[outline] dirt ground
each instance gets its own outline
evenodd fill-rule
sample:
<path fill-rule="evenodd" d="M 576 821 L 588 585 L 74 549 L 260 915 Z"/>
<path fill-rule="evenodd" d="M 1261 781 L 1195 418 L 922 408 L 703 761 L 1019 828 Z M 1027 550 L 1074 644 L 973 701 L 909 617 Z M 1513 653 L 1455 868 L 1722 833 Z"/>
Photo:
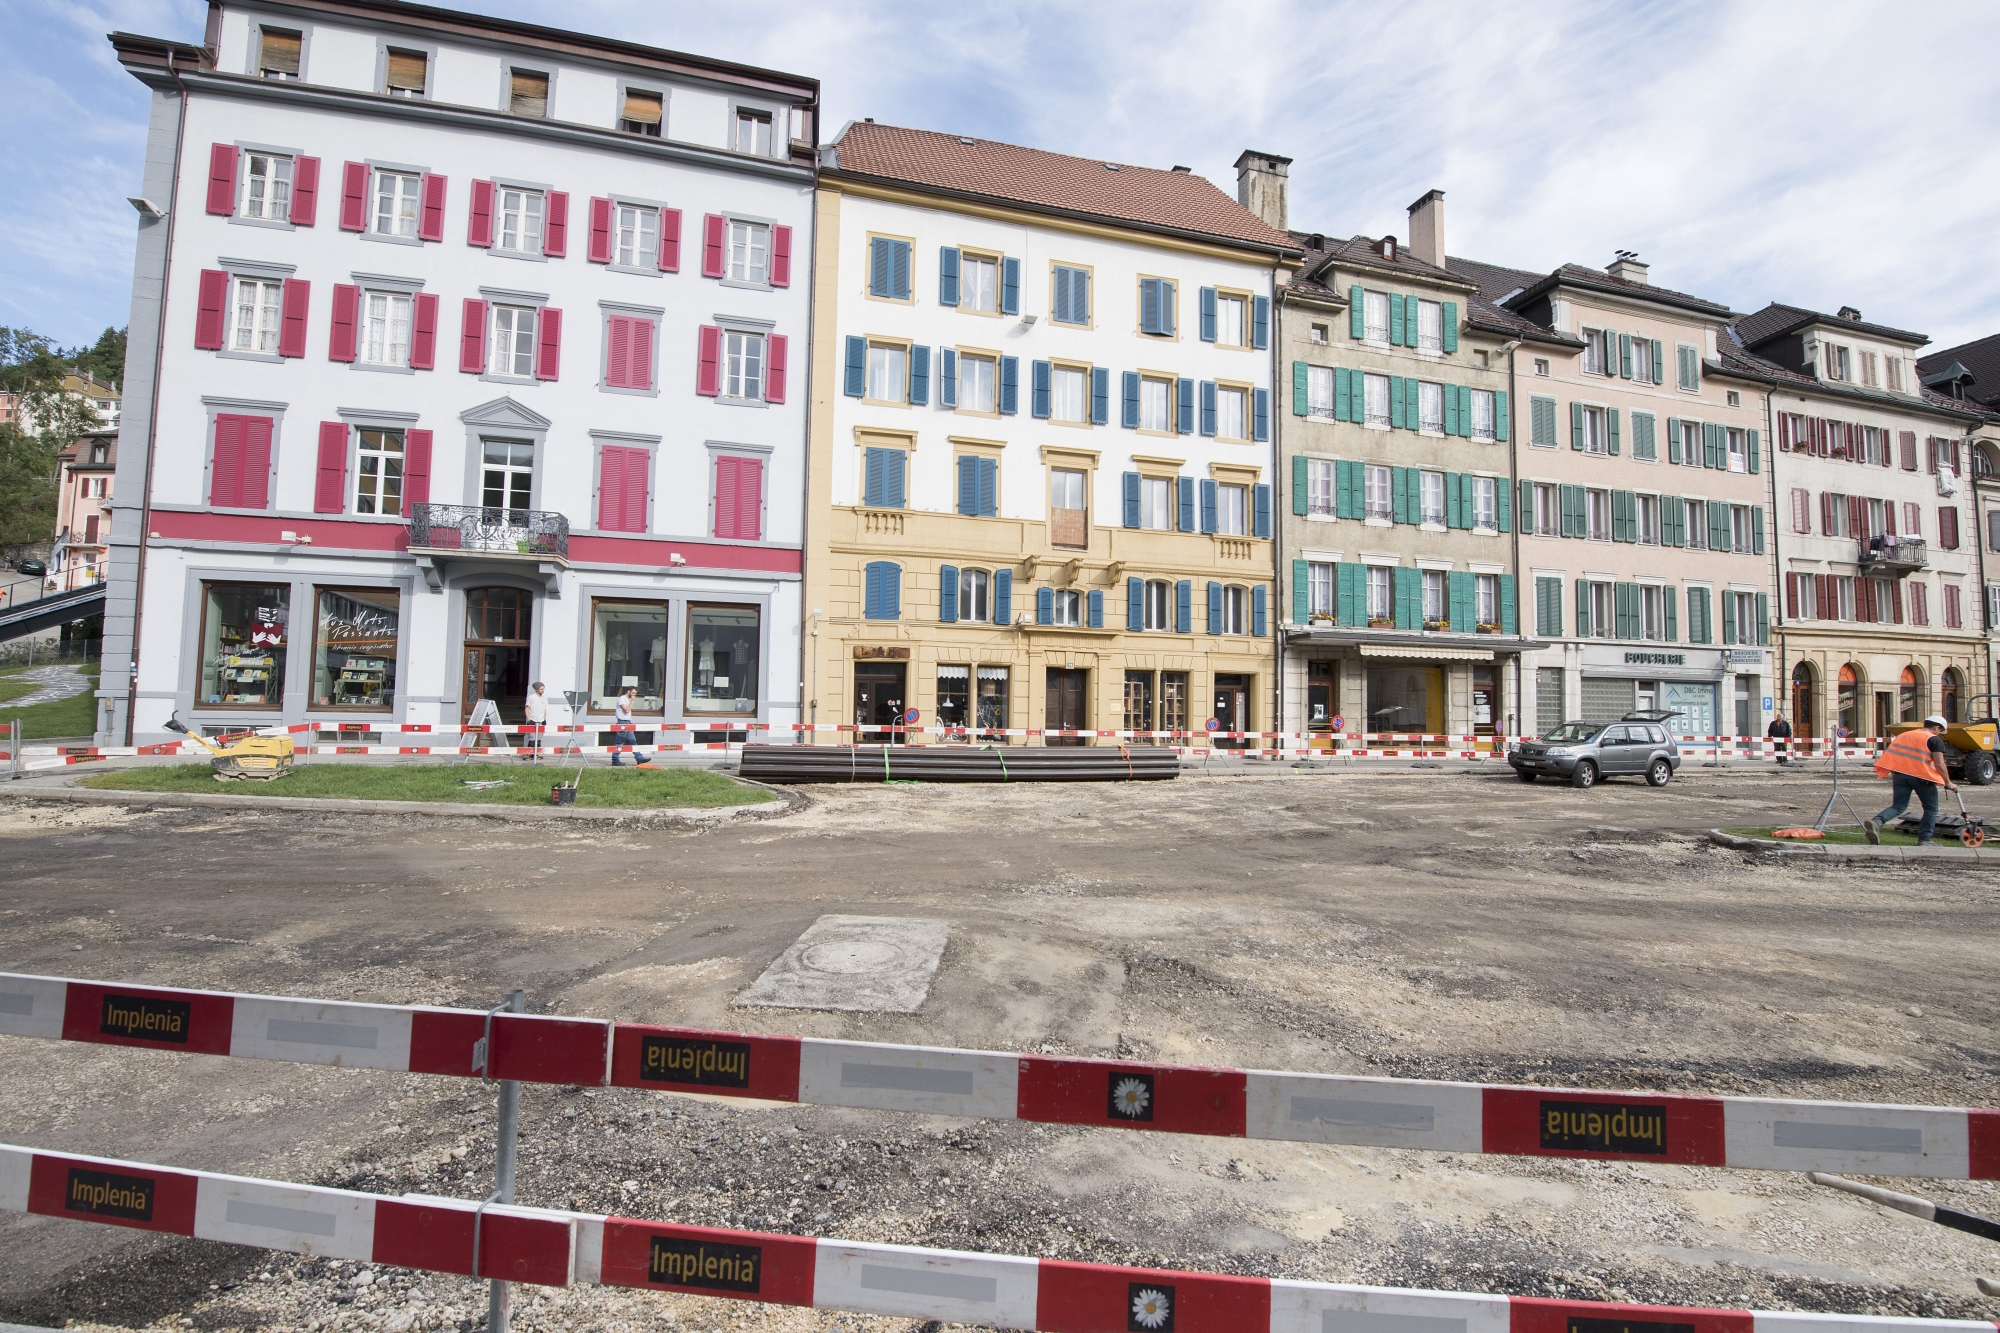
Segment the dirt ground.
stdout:
<path fill-rule="evenodd" d="M 518 984 L 536 1011 L 862 1039 L 1330 1072 L 1978 1106 L 2000 1104 L 1999 877 L 1974 867 L 1774 864 L 1707 844 L 1709 826 L 1811 820 L 1824 796 L 1823 773 L 1689 769 L 1663 792 L 1625 781 L 1582 793 L 1487 772 L 1273 773 L 1106 786 L 816 788 L 802 812 L 717 826 L 508 824 L 465 819 L 0 805 L 0 959 L 8 970 L 305 996 L 487 1007 Z M 638 1091 L 529 1088 L 523 1094 L 522 1202 L 773 1231 L 1372 1284 L 1711 1305 L 1996 1318 L 1972 1276 L 2000 1277 L 2000 1247 L 1776 1173 L 1306 1146 L 727 1102 Z M 490 1191 L 495 1093 L 461 1081 L 0 1038 L 0 1141 L 281 1179 L 478 1198 Z M 467 1329 L 484 1317 L 484 1293 L 470 1283 L 11 1214 L 0 1219 L 0 1321 L 219 1329 Z M 951 935 L 928 1000 L 915 1015 L 736 1009 L 731 1000 L 820 915 L 832 913 L 944 919 Z M 912 1330 L 936 1325 L 590 1288 L 548 1294 L 522 1288 L 515 1326 L 538 1333 L 627 1328 Z M 1992 1182 L 1922 1182 L 1917 1191 L 1970 1211 L 2000 1215 Z M 1969 793 L 1975 812 L 2000 817 L 2000 787 Z"/>

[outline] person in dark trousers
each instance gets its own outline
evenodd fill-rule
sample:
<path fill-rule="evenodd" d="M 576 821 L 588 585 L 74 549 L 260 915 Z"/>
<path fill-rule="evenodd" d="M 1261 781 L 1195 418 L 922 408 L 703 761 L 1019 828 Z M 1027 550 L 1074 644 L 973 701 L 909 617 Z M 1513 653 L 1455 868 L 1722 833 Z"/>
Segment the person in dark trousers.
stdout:
<path fill-rule="evenodd" d="M 1896 735 L 1875 762 L 1875 776 L 1893 778 L 1893 803 L 1862 825 L 1868 842 L 1879 844 L 1881 828 L 1891 821 L 1900 818 L 1912 795 L 1918 798 L 1923 812 L 1918 831 L 1918 846 L 1931 845 L 1939 808 L 1938 786 L 1957 790 L 1946 767 L 1947 745 L 1942 736 L 1947 724 L 1942 714 L 1926 718 L 1923 726 Z"/>
<path fill-rule="evenodd" d="M 1775 712 L 1773 719 L 1767 729 L 1767 737 L 1775 741 L 1776 762 L 1780 765 L 1788 764 L 1788 742 L 1793 733 L 1791 727 L 1781 710 Z"/>

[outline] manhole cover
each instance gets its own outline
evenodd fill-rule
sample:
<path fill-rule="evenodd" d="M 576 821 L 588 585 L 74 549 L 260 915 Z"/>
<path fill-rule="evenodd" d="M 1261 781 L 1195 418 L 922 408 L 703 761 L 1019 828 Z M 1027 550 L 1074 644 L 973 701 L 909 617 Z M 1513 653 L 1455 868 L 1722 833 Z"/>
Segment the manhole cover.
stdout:
<path fill-rule="evenodd" d="M 903 955 L 902 950 L 893 944 L 867 941 L 848 941 L 818 945 L 806 950 L 802 956 L 804 964 L 812 970 L 833 974 L 856 975 L 881 971 L 900 965 Z"/>
<path fill-rule="evenodd" d="M 736 999 L 738 1005 L 871 1012 L 915 1012 L 923 1005 L 949 933 L 946 923 L 935 920 L 828 915 L 817 920 Z"/>

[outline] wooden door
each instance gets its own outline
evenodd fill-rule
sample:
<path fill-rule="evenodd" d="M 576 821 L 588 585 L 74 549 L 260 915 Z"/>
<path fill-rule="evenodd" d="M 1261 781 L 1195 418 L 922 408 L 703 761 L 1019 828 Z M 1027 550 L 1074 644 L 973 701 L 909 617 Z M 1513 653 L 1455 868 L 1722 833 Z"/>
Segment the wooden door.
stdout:
<path fill-rule="evenodd" d="M 1080 730 L 1085 727 L 1085 694 L 1088 672 L 1084 670 L 1048 668 L 1044 727 L 1049 731 L 1066 730 Z M 1073 746 L 1085 744 L 1085 737 L 1046 736 L 1043 743 L 1049 746 Z"/>

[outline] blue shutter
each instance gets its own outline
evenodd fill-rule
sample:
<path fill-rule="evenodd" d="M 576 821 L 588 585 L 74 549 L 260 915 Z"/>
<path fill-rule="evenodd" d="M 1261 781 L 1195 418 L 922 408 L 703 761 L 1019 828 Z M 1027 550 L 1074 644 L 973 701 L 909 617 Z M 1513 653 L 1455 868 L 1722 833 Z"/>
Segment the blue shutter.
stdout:
<path fill-rule="evenodd" d="M 1091 372 L 1091 422 L 1096 425 L 1108 425 L 1109 401 L 1109 369 L 1104 367 L 1094 367 Z"/>
<path fill-rule="evenodd" d="M 961 455 L 957 461 L 958 481 L 957 512 L 962 515 L 975 516 L 979 513 L 978 492 L 978 465 L 981 459 L 972 455 Z"/>
<path fill-rule="evenodd" d="M 1012 570 L 1001 569 L 994 571 L 991 577 L 993 620 L 994 625 L 1005 625 L 1012 623 L 1011 592 Z"/>
<path fill-rule="evenodd" d="M 997 460 L 989 458 L 979 458 L 978 463 L 978 516 L 997 517 Z"/>
<path fill-rule="evenodd" d="M 1195 428 L 1194 397 L 1194 380 L 1187 378 L 1181 378 L 1176 381 L 1177 407 L 1177 431 L 1181 434 L 1192 434 Z"/>
<path fill-rule="evenodd" d="M 1406 409 L 1405 377 L 1391 375 L 1390 380 L 1390 423 L 1393 429 L 1414 428 L 1410 422 Z"/>
<path fill-rule="evenodd" d="M 1353 401 L 1360 387 L 1353 382 L 1358 378 L 1358 373 L 1344 368 L 1335 368 L 1335 388 L 1334 416 L 1337 421 L 1356 421 L 1361 419 Z"/>
<path fill-rule="evenodd" d="M 1502 634 L 1511 636 L 1518 634 L 1517 608 L 1516 604 L 1517 590 L 1516 576 L 1511 574 L 1498 575 L 1498 594 L 1500 605 L 1500 626 Z"/>
<path fill-rule="evenodd" d="M 1268 484 L 1259 484 L 1253 486 L 1254 506 L 1254 536 L 1267 539 L 1271 536 L 1272 518 L 1272 487 Z"/>
<path fill-rule="evenodd" d="M 1103 628 L 1104 618 L 1104 592 L 1100 589 L 1091 589 L 1088 593 L 1088 628 L 1099 629 Z"/>
<path fill-rule="evenodd" d="M 958 590 L 959 572 L 957 568 L 949 565 L 941 565 L 940 570 L 940 614 L 939 618 L 941 623 L 955 623 L 958 619 Z"/>
<path fill-rule="evenodd" d="M 1207 632 L 1212 635 L 1219 635 L 1223 633 L 1222 612 L 1223 585 L 1218 582 L 1207 582 L 1206 595 L 1207 623 Z"/>
<path fill-rule="evenodd" d="M 1257 296 L 1253 298 L 1252 335 L 1252 345 L 1254 349 L 1263 350 L 1268 349 L 1270 326 L 1271 306 L 1269 297 Z"/>
<path fill-rule="evenodd" d="M 1071 274 L 1071 312 L 1077 324 L 1088 324 L 1091 320 L 1091 273 L 1083 269 L 1072 269 Z"/>
<path fill-rule="evenodd" d="M 938 393 L 940 405 L 946 408 L 955 408 L 957 404 L 956 381 L 956 370 L 957 354 L 954 349 L 944 348 L 939 351 Z"/>
<path fill-rule="evenodd" d="M 1140 374 L 1135 371 L 1127 371 L 1122 373 L 1122 424 L 1126 429 L 1138 429 L 1140 418 Z"/>
<path fill-rule="evenodd" d="M 846 339 L 846 358 L 844 391 L 846 396 L 863 397 L 866 389 L 866 338 L 849 334 Z"/>
<path fill-rule="evenodd" d="M 1176 632 L 1186 634 L 1191 632 L 1192 581 L 1184 579 L 1176 582 L 1176 615 L 1175 624 Z"/>
<path fill-rule="evenodd" d="M 891 257 L 892 241 L 879 237 L 870 239 L 870 295 L 876 297 L 888 297 L 892 295 L 892 264 Z"/>
<path fill-rule="evenodd" d="M 1495 391 L 1494 426 L 1496 442 L 1508 442 L 1510 438 L 1509 396 L 1506 391 Z"/>
<path fill-rule="evenodd" d="M 941 247 L 939 266 L 939 305 L 953 307 L 959 305 L 960 267 L 960 250 L 955 247 Z"/>
<path fill-rule="evenodd" d="M 1199 315 L 1199 336 L 1201 341 L 1213 343 L 1216 339 L 1216 288 L 1205 286 L 1199 289 L 1200 310 Z"/>
<path fill-rule="evenodd" d="M 1036 623 L 1040 625 L 1049 625 L 1053 623 L 1054 589 L 1045 586 L 1036 589 Z"/>
<path fill-rule="evenodd" d="M 894 620 L 900 618 L 900 567 L 892 562 L 871 562 L 865 569 L 864 592 L 864 618 L 874 620 Z"/>
<path fill-rule="evenodd" d="M 1349 287 L 1350 325 L 1350 337 L 1358 341 L 1365 337 L 1365 289 L 1358 284 Z"/>
<path fill-rule="evenodd" d="M 1160 332 L 1167 337 L 1175 336 L 1177 329 L 1177 286 L 1173 281 L 1162 279 L 1160 283 Z"/>
<path fill-rule="evenodd" d="M 1267 633 L 1268 598 L 1267 585 L 1257 584 L 1252 587 L 1252 619 L 1251 634 L 1256 637 L 1264 637 Z"/>
<path fill-rule="evenodd" d="M 893 297 L 898 300 L 909 300 L 911 295 L 911 243 L 904 241 L 891 242 L 891 284 Z"/>
<path fill-rule="evenodd" d="M 1161 330 L 1160 308 L 1161 304 L 1160 279 L 1145 278 L 1140 280 L 1140 330 L 1142 334 L 1159 334 Z"/>
<path fill-rule="evenodd" d="M 1218 483 L 1212 479 L 1200 479 L 1201 532 L 1214 535 L 1218 529 Z"/>
<path fill-rule="evenodd" d="M 1016 315 L 1019 309 L 1020 267 L 1021 261 L 1014 257 L 1006 257 L 1002 262 L 1000 301 L 1000 312 L 1004 315 Z"/>
<path fill-rule="evenodd" d="M 1140 525 L 1140 474 L 1132 470 L 1122 473 L 1123 507 L 1123 527 L 1136 530 Z"/>
<path fill-rule="evenodd" d="M 1212 438 L 1216 433 L 1216 420 L 1217 416 L 1216 397 L 1217 387 L 1215 382 L 1203 380 L 1201 384 L 1200 434 Z"/>
<path fill-rule="evenodd" d="M 1178 497 L 1179 531 L 1191 533 L 1196 530 L 1195 517 L 1196 504 L 1194 479 L 1185 476 L 1177 477 Z"/>
<path fill-rule="evenodd" d="M 1253 439 L 1258 442 L 1268 442 L 1270 438 L 1270 391 L 1263 388 L 1258 388 L 1253 391 L 1253 412 L 1254 420 Z"/>
<path fill-rule="evenodd" d="M 919 406 L 928 406 L 930 393 L 930 372 L 931 350 L 928 345 L 915 344 L 910 349 L 909 403 Z"/>
<path fill-rule="evenodd" d="M 1036 360 L 1031 363 L 1031 414 L 1035 419 L 1048 419 L 1051 414 L 1051 362 L 1044 360 Z"/>
<path fill-rule="evenodd" d="M 1127 630 L 1136 632 L 1144 630 L 1144 580 L 1137 577 L 1127 577 Z"/>
<path fill-rule="evenodd" d="M 1406 345 L 1407 329 L 1405 298 L 1399 294 L 1391 293 L 1389 297 L 1390 327 L 1389 344 L 1396 346 Z"/>
<path fill-rule="evenodd" d="M 1053 271 L 1053 301 L 1051 318 L 1056 323 L 1075 323 L 1070 300 L 1070 286 L 1069 279 L 1071 270 L 1057 266 Z"/>
<path fill-rule="evenodd" d="M 865 450 L 864 458 L 863 505 L 869 507 L 886 507 L 886 456 L 889 450 L 871 447 Z"/>
<path fill-rule="evenodd" d="M 1016 414 L 1018 410 L 1018 356 L 1001 356 L 999 370 L 999 410 L 1002 415 Z"/>
<path fill-rule="evenodd" d="M 1458 306 L 1456 302 L 1447 301 L 1442 303 L 1442 350 L 1447 353 L 1455 353 L 1458 349 L 1459 336 L 1458 327 Z"/>
<path fill-rule="evenodd" d="M 886 507 L 899 508 L 905 506 L 905 473 L 906 455 L 903 450 L 885 448 L 883 452 L 885 465 L 885 493 L 884 503 Z"/>

